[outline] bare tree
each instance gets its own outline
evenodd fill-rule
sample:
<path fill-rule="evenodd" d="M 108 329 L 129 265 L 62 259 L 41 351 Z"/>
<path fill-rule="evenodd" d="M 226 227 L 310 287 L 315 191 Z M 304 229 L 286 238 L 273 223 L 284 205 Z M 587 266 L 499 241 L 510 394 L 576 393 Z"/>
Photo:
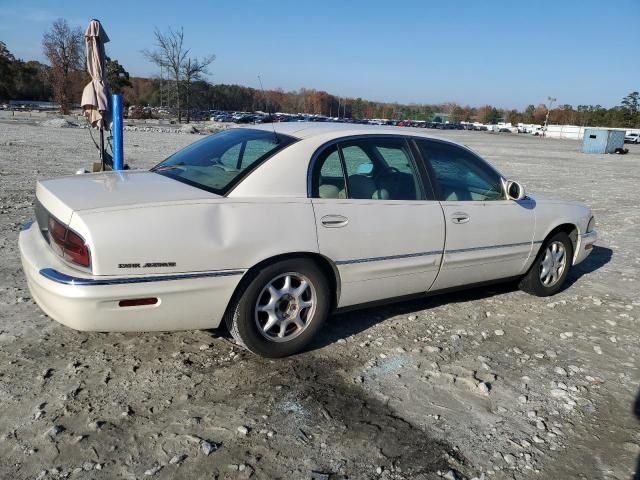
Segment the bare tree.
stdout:
<path fill-rule="evenodd" d="M 179 30 L 168 29 L 167 33 L 162 33 L 157 28 L 154 32 L 156 50 L 152 51 L 144 50 L 143 53 L 151 62 L 167 70 L 174 83 L 176 94 L 176 104 L 178 112 L 178 122 L 181 123 L 180 92 L 180 84 L 182 77 L 182 72 L 189 50 L 183 47 L 184 33 L 182 26 Z"/>
<path fill-rule="evenodd" d="M 156 28 L 154 32 L 156 50 L 152 51 L 146 50 L 142 52 L 148 60 L 160 67 L 166 69 L 174 84 L 176 92 L 176 104 L 178 112 L 178 122 L 181 123 L 180 92 L 180 84 L 182 77 L 182 72 L 189 50 L 184 48 L 183 44 L 184 36 L 183 27 L 178 30 L 169 29 L 166 33 L 161 32 Z"/>
<path fill-rule="evenodd" d="M 53 24 L 51 30 L 45 33 L 42 40 L 43 52 L 51 64 L 51 71 L 54 94 L 54 99 L 59 103 L 62 113 L 68 114 L 71 106 L 73 85 L 72 78 L 74 72 L 81 69 L 83 64 L 83 34 L 79 27 L 71 28 L 65 19 L 58 19 Z"/>
<path fill-rule="evenodd" d="M 185 89 L 185 101 L 187 112 L 187 123 L 191 122 L 190 121 L 191 95 L 191 86 L 194 81 L 202 80 L 203 76 L 209 74 L 207 68 L 215 59 L 215 55 L 210 55 L 200 60 L 196 58 L 188 58 L 185 63 L 182 70 Z"/>
<path fill-rule="evenodd" d="M 187 111 L 190 107 L 191 82 L 201 79 L 203 75 L 207 74 L 207 67 L 214 61 L 215 56 L 211 55 L 200 60 L 188 57 L 190 50 L 184 47 L 184 31 L 182 27 L 178 30 L 173 30 L 170 26 L 165 34 L 157 29 L 154 31 L 156 51 L 143 50 L 143 54 L 150 61 L 168 72 L 174 84 L 176 97 L 176 105 L 178 112 L 178 120 L 180 124 L 182 119 L 181 104 L 182 89 L 183 83 L 185 88 Z M 189 112 L 188 114 L 187 123 L 189 120 Z"/>

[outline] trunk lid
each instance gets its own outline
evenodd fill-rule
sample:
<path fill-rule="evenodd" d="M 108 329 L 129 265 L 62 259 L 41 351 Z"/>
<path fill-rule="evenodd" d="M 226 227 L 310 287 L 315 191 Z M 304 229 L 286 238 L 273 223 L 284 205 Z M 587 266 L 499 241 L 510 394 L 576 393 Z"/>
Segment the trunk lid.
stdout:
<path fill-rule="evenodd" d="M 122 171 L 118 172 L 106 172 L 69 176 L 38 182 L 36 190 L 37 202 L 52 215 L 65 224 L 69 224 L 73 212 L 106 208 L 129 207 L 136 205 L 218 198 L 219 196 L 149 171 Z"/>

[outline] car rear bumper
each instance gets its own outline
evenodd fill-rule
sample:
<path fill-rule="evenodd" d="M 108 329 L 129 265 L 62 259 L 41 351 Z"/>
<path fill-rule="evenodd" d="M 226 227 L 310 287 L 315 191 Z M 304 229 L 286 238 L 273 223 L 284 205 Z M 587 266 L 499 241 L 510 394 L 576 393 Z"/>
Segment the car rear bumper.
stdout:
<path fill-rule="evenodd" d="M 576 265 L 583 261 L 592 251 L 595 243 L 597 239 L 597 231 L 592 231 L 579 236 L 574 257 L 573 265 Z"/>
<path fill-rule="evenodd" d="M 228 303 L 244 272 L 239 270 L 235 271 L 201 272 L 155 276 L 103 277 L 84 276 L 64 264 L 51 250 L 36 226 L 24 228 L 19 237 L 19 246 L 23 268 L 32 297 L 46 314 L 55 320 L 73 329 L 85 331 L 163 331 L 214 328 L 219 326 Z M 119 301 L 140 298 L 158 298 L 157 304 L 152 305 L 121 307 Z"/>

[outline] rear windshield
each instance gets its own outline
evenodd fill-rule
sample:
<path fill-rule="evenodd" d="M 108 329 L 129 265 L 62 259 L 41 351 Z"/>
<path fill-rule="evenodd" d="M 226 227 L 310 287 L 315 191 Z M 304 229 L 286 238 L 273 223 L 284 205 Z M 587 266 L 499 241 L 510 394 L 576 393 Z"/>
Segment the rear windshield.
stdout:
<path fill-rule="evenodd" d="M 226 194 L 250 172 L 268 158 L 292 143 L 295 139 L 274 132 L 241 128 L 235 128 L 209 136 L 182 149 L 151 169 L 154 172 L 211 192 L 222 195 Z"/>

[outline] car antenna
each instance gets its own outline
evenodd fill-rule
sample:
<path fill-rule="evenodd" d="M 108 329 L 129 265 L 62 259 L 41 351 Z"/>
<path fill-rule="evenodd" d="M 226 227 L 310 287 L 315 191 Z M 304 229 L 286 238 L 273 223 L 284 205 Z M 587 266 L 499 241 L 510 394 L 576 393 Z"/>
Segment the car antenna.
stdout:
<path fill-rule="evenodd" d="M 270 111 L 269 103 L 265 93 L 260 75 L 258 75 L 259 85 L 260 83 L 261 90 L 265 99 L 265 101 L 270 122 L 272 126 L 273 131 L 276 145 L 278 142 L 279 144 L 279 140 L 273 124 L 273 117 Z"/>

